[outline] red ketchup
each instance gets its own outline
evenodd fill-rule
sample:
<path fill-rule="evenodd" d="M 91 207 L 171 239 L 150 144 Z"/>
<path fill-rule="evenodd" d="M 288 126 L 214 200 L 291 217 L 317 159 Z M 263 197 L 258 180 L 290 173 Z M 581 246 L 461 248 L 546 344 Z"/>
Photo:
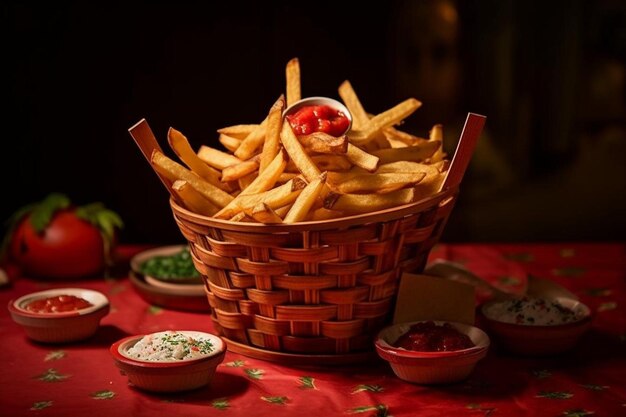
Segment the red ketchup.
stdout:
<path fill-rule="evenodd" d="M 294 113 L 286 116 L 296 135 L 307 135 L 316 132 L 323 132 L 333 136 L 338 137 L 346 133 L 350 123 L 348 117 L 338 110 L 326 105 L 313 105 L 309 106 L 305 106 L 299 109 Z"/>
<path fill-rule="evenodd" d="M 54 313 L 74 311 L 92 306 L 92 304 L 85 299 L 71 295 L 59 295 L 57 296 L 35 300 L 26 305 L 26 310 L 37 313 Z"/>
<path fill-rule="evenodd" d="M 430 321 L 414 324 L 409 331 L 401 336 L 395 343 L 395 347 L 400 347 L 408 350 L 428 352 L 455 351 L 470 348 L 475 346 L 469 337 L 447 323 L 440 326 Z"/>

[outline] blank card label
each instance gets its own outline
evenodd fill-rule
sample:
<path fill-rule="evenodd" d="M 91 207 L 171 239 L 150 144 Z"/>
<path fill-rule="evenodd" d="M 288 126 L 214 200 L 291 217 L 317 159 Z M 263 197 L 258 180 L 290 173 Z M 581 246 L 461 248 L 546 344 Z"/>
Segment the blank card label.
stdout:
<path fill-rule="evenodd" d="M 474 286 L 437 277 L 405 273 L 401 276 L 393 323 L 398 323 L 428 320 L 451 321 L 473 325 L 475 317 L 475 301 Z"/>

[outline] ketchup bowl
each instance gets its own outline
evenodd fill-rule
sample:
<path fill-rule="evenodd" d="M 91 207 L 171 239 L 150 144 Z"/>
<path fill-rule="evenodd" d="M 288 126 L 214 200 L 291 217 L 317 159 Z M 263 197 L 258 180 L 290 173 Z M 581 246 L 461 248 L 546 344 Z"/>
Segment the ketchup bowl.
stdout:
<path fill-rule="evenodd" d="M 316 131 L 325 131 L 333 136 L 340 136 L 345 134 L 351 129 L 352 123 L 352 115 L 346 106 L 342 103 L 336 100 L 325 97 L 310 97 L 299 100 L 283 111 L 283 118 L 288 120 L 297 135 L 314 133 Z M 312 110 L 310 113 L 301 113 L 308 108 Z M 316 108 L 326 114 L 317 114 Z M 305 131 L 300 131 L 302 127 Z M 325 124 L 321 123 L 324 120 Z"/>
<path fill-rule="evenodd" d="M 396 376 L 408 382 L 420 384 L 443 384 L 461 381 L 469 376 L 475 367 L 478 361 L 486 356 L 491 339 L 483 331 L 476 327 L 460 323 L 436 321 L 419 321 L 421 322 L 400 323 L 387 327 L 380 331 L 375 341 L 375 347 L 378 355 L 389 363 Z M 415 324 L 433 323 L 437 326 L 448 325 L 462 336 L 467 336 L 474 346 L 456 350 L 440 351 L 415 351 L 396 346 L 399 339 L 410 331 Z"/>
<path fill-rule="evenodd" d="M 109 301 L 105 295 L 97 291 L 78 288 L 61 288 L 31 293 L 9 302 L 8 309 L 14 321 L 23 327 L 28 337 L 35 341 L 47 343 L 63 343 L 83 340 L 95 334 L 99 327 L 100 321 L 110 310 Z"/>
<path fill-rule="evenodd" d="M 218 336 L 208 333 L 184 330 L 159 332 L 148 335 L 134 335 L 120 340 L 111 346 L 110 351 L 116 365 L 122 374 L 127 376 L 131 385 L 144 390 L 155 392 L 175 392 L 191 390 L 202 387 L 210 383 L 216 371 L 217 366 L 224 360 L 226 349 L 226 343 Z"/>

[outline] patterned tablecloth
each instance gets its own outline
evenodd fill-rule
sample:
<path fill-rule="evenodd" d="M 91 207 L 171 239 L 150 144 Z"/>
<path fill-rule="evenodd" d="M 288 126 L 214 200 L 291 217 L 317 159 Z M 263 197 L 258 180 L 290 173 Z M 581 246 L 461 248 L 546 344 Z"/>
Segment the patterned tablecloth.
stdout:
<path fill-rule="evenodd" d="M 469 245 L 439 245 L 432 255 L 463 263 L 474 272 L 512 292 L 523 286 L 527 274 L 554 280 L 580 297 L 595 312 L 592 329 L 572 352 L 551 358 L 526 358 L 509 355 L 494 344 L 488 355 L 467 381 L 449 386 L 430 387 L 408 384 L 396 378 L 387 364 L 381 361 L 346 367 L 289 367 L 228 353 L 211 386 L 187 393 L 164 395 L 151 394 L 131 388 L 115 366 L 108 350 L 113 342 L 129 334 L 147 333 L 168 329 L 191 329 L 213 331 L 208 314 L 173 311 L 147 304 L 135 291 L 127 278 L 52 283 L 21 278 L 0 291 L 0 302 L 6 306 L 10 300 L 33 291 L 70 285 L 99 290 L 109 297 L 112 309 L 96 336 L 85 342 L 65 345 L 44 345 L 30 342 L 19 326 L 12 321 L 5 307 L 0 314 L 0 338 L 4 352 L 0 377 L 0 414 L 4 416 L 226 416 L 316 415 L 401 416 L 621 416 L 626 416 L 626 244 L 587 244 Z M 121 248 L 127 256 L 140 248 Z"/>

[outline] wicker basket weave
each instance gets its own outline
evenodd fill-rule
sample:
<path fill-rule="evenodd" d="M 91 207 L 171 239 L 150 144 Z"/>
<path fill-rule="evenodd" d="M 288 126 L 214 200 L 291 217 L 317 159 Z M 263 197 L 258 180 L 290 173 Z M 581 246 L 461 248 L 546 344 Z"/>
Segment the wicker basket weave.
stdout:
<path fill-rule="evenodd" d="M 195 214 L 170 201 L 175 220 L 189 244 L 196 267 L 203 276 L 212 312 L 211 316 L 217 331 L 229 340 L 266 351 L 313 355 L 336 355 L 371 350 L 373 335 L 391 319 L 401 271 L 419 272 L 423 270 L 430 250 L 437 241 L 456 200 L 459 188 L 452 188 L 419 202 L 373 213 L 331 220 L 290 224 L 269 225 L 224 221 Z"/>

